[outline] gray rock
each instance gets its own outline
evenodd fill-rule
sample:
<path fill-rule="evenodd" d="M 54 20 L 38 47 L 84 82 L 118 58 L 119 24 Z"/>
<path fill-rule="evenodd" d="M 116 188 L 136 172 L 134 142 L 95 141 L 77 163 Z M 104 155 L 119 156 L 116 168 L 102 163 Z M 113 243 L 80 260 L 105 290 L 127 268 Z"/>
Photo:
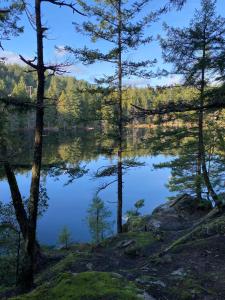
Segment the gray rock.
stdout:
<path fill-rule="evenodd" d="M 162 261 L 165 263 L 171 263 L 172 261 L 172 257 L 168 254 L 167 254 L 163 256 Z"/>
<path fill-rule="evenodd" d="M 120 279 L 124 277 L 120 274 L 115 272 L 110 273 L 116 278 Z"/>
<path fill-rule="evenodd" d="M 166 285 L 163 281 L 159 280 L 155 281 L 151 281 L 148 283 L 152 285 L 156 285 L 160 286 L 164 288 L 166 287 Z"/>
<path fill-rule="evenodd" d="M 171 275 L 175 276 L 184 277 L 187 275 L 186 271 L 182 268 L 180 268 L 176 270 L 171 273 Z"/>
<path fill-rule="evenodd" d="M 131 245 L 135 244 L 135 240 L 123 240 L 125 241 L 120 241 L 116 246 L 116 248 L 121 248 L 119 249 L 125 248 Z"/>
<path fill-rule="evenodd" d="M 92 263 L 88 263 L 86 266 L 88 270 L 92 271 L 93 269 L 93 264 Z"/>
<path fill-rule="evenodd" d="M 157 300 L 155 298 L 150 295 L 145 291 L 144 292 L 144 293 L 140 295 L 138 295 L 138 298 L 146 300 Z"/>
<path fill-rule="evenodd" d="M 198 203 L 195 198 L 191 197 L 190 195 L 184 194 L 171 201 L 166 202 L 166 203 L 159 206 L 153 211 L 151 216 L 148 218 L 146 226 L 148 231 L 158 232 L 159 231 L 175 231 L 184 230 L 189 228 L 193 226 L 194 222 L 198 221 L 203 214 L 208 212 L 203 212 L 198 209 Z"/>

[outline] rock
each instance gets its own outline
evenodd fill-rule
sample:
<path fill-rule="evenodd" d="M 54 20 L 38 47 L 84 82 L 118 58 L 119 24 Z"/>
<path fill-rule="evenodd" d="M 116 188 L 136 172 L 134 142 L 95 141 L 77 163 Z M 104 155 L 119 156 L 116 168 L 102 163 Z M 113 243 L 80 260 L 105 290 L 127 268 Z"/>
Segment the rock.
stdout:
<path fill-rule="evenodd" d="M 153 285 L 157 285 L 162 287 L 163 288 L 167 287 L 166 286 L 166 285 L 163 281 L 159 280 L 155 281 L 150 281 L 149 284 Z"/>
<path fill-rule="evenodd" d="M 110 273 L 113 274 L 111 275 L 119 279 L 123 278 L 124 277 L 120 274 L 115 272 Z"/>
<path fill-rule="evenodd" d="M 166 285 L 163 281 L 159 280 L 151 280 L 150 278 L 146 277 L 142 277 L 140 278 L 136 278 L 135 281 L 139 284 L 143 286 L 149 286 L 156 285 L 162 287 L 160 288 L 165 288 L 166 286 Z"/>
<path fill-rule="evenodd" d="M 172 257 L 168 254 L 167 254 L 163 256 L 161 260 L 163 263 L 172 263 Z"/>
<path fill-rule="evenodd" d="M 161 205 L 155 209 L 152 213 L 152 215 L 148 218 L 146 227 L 148 231 L 154 231 L 157 235 L 161 231 L 175 231 L 184 230 L 192 227 L 194 223 L 200 219 L 203 215 L 207 214 L 207 211 L 200 210 L 198 201 L 190 195 L 185 194 L 180 196 L 173 200 L 171 200 Z"/>
<path fill-rule="evenodd" d="M 138 298 L 146 300 L 157 300 L 154 298 L 146 292 L 142 293 L 144 294 L 138 295 Z"/>
<path fill-rule="evenodd" d="M 88 263 L 86 266 L 88 270 L 92 271 L 93 269 L 93 264 L 92 263 Z"/>
<path fill-rule="evenodd" d="M 121 248 L 125 248 L 132 245 L 136 243 L 135 240 L 123 240 L 125 241 L 120 241 L 116 246 L 116 248 L 123 249 Z"/>
<path fill-rule="evenodd" d="M 171 275 L 175 276 L 184 277 L 187 275 L 186 271 L 182 268 L 180 268 L 176 270 L 171 273 Z"/>
<path fill-rule="evenodd" d="M 131 257 L 135 257 L 140 256 L 142 255 L 141 248 L 133 246 L 132 246 L 130 247 L 129 247 L 124 250 L 124 254 L 125 254 Z"/>

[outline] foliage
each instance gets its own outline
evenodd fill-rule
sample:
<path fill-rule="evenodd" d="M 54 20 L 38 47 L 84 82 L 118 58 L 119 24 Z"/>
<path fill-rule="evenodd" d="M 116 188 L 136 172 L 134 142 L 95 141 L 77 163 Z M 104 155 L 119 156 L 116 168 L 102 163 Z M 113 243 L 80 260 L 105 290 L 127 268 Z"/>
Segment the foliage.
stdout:
<path fill-rule="evenodd" d="M 109 221 L 109 217 L 110 218 L 112 214 L 110 210 L 105 207 L 105 205 L 102 199 L 97 196 L 95 196 L 92 200 L 92 202 L 89 207 L 87 213 L 88 213 L 87 220 L 91 235 L 94 242 L 98 243 L 104 239 L 107 235 L 107 234 L 111 233 L 112 227 L 112 222 Z"/>
<path fill-rule="evenodd" d="M 10 0 L 6 1 L 2 1 L 0 9 L 0 48 L 2 48 L 2 41 L 7 40 L 12 36 L 16 36 L 21 33 L 23 32 L 23 26 L 19 25 L 20 16 L 23 11 L 25 7 L 24 2 L 20 0 L 12 1 L 13 0 Z"/>
<path fill-rule="evenodd" d="M 71 234 L 69 230 L 66 226 L 64 226 L 59 234 L 59 243 L 64 247 L 66 248 L 64 249 L 68 249 L 68 248 L 71 243 Z"/>
<path fill-rule="evenodd" d="M 141 200 L 137 200 L 134 205 L 135 209 L 134 209 L 127 211 L 126 215 L 127 215 L 128 218 L 136 216 L 139 216 L 140 214 L 139 210 L 144 207 L 144 201 L 145 203 L 144 199 L 139 199 Z"/>

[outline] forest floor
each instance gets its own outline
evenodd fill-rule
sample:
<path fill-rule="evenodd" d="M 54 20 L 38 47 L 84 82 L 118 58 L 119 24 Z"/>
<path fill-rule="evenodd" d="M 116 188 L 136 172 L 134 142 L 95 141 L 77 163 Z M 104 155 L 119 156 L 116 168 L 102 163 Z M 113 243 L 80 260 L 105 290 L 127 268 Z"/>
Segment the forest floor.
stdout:
<path fill-rule="evenodd" d="M 54 299 L 119 300 L 135 299 L 158 300 L 184 300 L 188 299 L 211 300 L 225 300 L 225 214 L 221 214 L 215 209 L 199 205 L 187 194 L 172 202 L 162 205 L 155 210 L 152 215 L 141 217 L 134 217 L 124 228 L 127 232 L 110 238 L 98 245 L 84 244 L 73 245 L 67 250 L 59 250 L 46 248 L 44 252 L 46 259 L 36 277 L 36 289 L 29 294 L 11 298 L 19 300 L 28 299 Z"/>

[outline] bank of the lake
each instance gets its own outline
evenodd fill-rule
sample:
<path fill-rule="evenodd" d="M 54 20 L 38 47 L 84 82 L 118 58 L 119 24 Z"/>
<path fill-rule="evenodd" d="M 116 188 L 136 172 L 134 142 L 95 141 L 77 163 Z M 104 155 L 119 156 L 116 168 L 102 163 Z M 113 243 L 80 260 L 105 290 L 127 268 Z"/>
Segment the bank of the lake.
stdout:
<path fill-rule="evenodd" d="M 224 282 L 225 266 L 224 262 L 225 254 L 224 231 L 225 225 L 225 215 L 205 202 L 200 203 L 190 196 L 186 194 L 156 208 L 151 215 L 131 218 L 124 228 L 125 232 L 107 239 L 99 244 L 74 244 L 68 250 L 64 249 L 58 250 L 47 247 L 43 248 L 44 258 L 36 277 L 36 289 L 30 293 L 12 299 L 122 299 L 157 299 L 182 300 L 193 299 L 222 300 L 225 296 Z M 12 291 L 2 293 L 2 299 L 7 299 Z"/>

